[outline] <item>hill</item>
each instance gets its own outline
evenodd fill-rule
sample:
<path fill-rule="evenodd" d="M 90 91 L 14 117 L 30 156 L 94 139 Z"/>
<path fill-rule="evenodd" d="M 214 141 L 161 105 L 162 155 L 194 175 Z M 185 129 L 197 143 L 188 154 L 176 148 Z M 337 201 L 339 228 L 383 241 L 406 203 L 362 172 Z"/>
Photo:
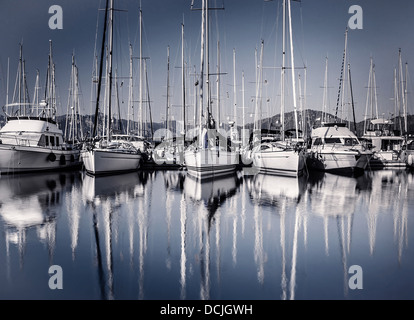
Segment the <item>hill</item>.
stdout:
<path fill-rule="evenodd" d="M 298 114 L 298 120 L 300 124 L 300 128 L 303 128 L 301 124 L 305 123 L 304 132 L 309 134 L 313 126 L 318 126 L 322 117 L 322 113 L 323 112 L 309 109 L 304 112 L 304 115 Z M 81 117 L 81 124 L 84 135 L 91 137 L 93 125 L 93 115 L 85 115 Z M 280 114 L 278 114 L 269 118 L 262 119 L 260 122 L 262 128 L 269 129 L 274 129 L 280 125 Z M 285 114 L 285 129 L 295 129 L 295 120 L 293 111 Z M 408 134 L 414 134 L 414 115 L 408 115 L 407 119 L 408 127 Z M 65 132 L 66 120 L 66 115 L 62 115 L 57 117 L 58 126 Z M 364 121 L 356 122 L 356 133 L 358 137 L 362 136 L 364 128 Z M 127 120 L 118 121 L 116 119 L 112 126 L 117 129 L 126 128 L 127 124 Z M 152 129 L 155 133 L 159 129 L 164 129 L 164 123 L 153 122 Z M 400 117 L 396 117 L 391 119 L 396 124 L 403 123 L 404 119 Z M 102 116 L 100 113 L 98 124 L 98 132 L 102 131 Z M 144 127 L 149 136 L 151 131 L 151 127 L 150 123 L 146 123 Z M 3 127 L 5 123 L 5 117 L 2 113 L 0 116 L 0 127 Z M 253 123 L 246 124 L 246 129 L 252 130 L 254 126 Z M 334 121 L 335 118 L 333 114 L 328 114 L 328 119 L 332 119 L 329 121 Z M 354 131 L 354 123 L 351 121 L 351 130 Z M 175 123 L 171 126 L 175 129 Z M 341 123 L 341 118 L 337 120 Z M 238 129 L 242 129 L 240 125 Z M 135 122 L 133 126 L 137 125 Z"/>

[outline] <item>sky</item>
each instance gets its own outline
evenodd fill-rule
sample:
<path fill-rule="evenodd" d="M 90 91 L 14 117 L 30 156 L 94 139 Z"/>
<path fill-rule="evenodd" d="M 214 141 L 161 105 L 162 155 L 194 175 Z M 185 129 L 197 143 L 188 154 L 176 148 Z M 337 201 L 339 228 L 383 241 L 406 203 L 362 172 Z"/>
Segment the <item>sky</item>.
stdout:
<path fill-rule="evenodd" d="M 398 67 L 398 51 L 401 47 L 402 63 L 408 65 L 407 98 L 408 114 L 413 113 L 410 76 L 414 54 L 413 29 L 414 1 L 406 0 L 387 1 L 383 0 L 302 0 L 291 3 L 296 95 L 300 98 L 296 104 L 297 108 L 322 110 L 324 89 L 328 91 L 328 111 L 335 113 L 345 41 L 345 30 L 355 13 L 348 10 L 354 4 L 362 9 L 362 29 L 348 29 L 347 60 L 350 65 L 356 120 L 361 121 L 366 113 L 366 99 L 371 57 L 375 64 L 376 84 L 379 114 L 388 117 L 394 112 L 394 68 Z M 99 52 L 102 34 L 104 0 L 0 0 L 0 105 L 5 105 L 7 91 L 11 102 L 19 57 L 19 44 L 23 43 L 29 92 L 33 96 L 37 69 L 43 86 L 46 73 L 50 39 L 52 43 L 60 105 L 58 114 L 66 113 L 72 53 L 74 52 L 80 75 L 82 114 L 94 114 L 92 77 L 94 70 L 94 58 Z M 210 79 L 214 111 L 219 102 L 221 121 L 232 120 L 234 103 L 237 108 L 237 122 L 241 123 L 241 116 L 244 111 L 246 123 L 253 121 L 252 115 L 255 109 L 256 83 L 261 47 L 263 41 L 262 117 L 280 113 L 280 80 L 282 27 L 281 0 L 209 0 L 209 8 L 224 8 L 224 10 L 209 10 L 210 20 Z M 200 63 L 201 10 L 191 10 L 191 0 L 115 0 L 114 29 L 114 64 L 118 77 L 118 89 L 123 116 L 128 108 L 129 46 L 131 42 L 134 57 L 139 57 L 140 44 L 139 7 L 142 11 L 142 56 L 146 58 L 148 85 L 153 121 L 159 122 L 165 119 L 167 100 L 167 75 L 169 75 L 169 99 L 173 116 L 177 120 L 181 119 L 182 92 L 181 77 L 181 24 L 184 23 L 184 49 L 187 116 L 191 119 L 194 106 L 194 90 Z M 291 70 L 287 69 L 285 90 L 286 100 L 285 110 L 292 111 L 294 107 Z M 55 15 L 48 11 L 53 4 L 62 7 L 62 29 L 51 29 L 48 21 Z M 139 98 L 139 59 L 134 59 L 134 100 Z M 290 47 L 286 47 L 286 67 L 291 66 Z M 324 86 L 325 66 L 328 57 L 328 85 Z M 167 51 L 170 47 L 170 72 L 167 72 Z M 194 0 L 193 9 L 201 7 L 201 0 Z M 217 99 L 217 77 L 221 93 Z M 7 90 L 7 70 L 9 70 L 9 89 Z M 220 76 L 215 75 L 219 64 Z M 242 74 L 244 74 L 244 91 L 242 84 Z"/>

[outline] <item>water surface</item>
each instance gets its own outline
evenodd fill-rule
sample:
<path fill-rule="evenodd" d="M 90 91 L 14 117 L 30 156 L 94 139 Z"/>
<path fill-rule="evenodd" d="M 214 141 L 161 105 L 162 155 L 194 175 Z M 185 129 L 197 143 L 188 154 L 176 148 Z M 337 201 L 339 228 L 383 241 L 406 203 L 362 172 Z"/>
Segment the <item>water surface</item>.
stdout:
<path fill-rule="evenodd" d="M 327 174 L 315 174 L 298 178 L 264 175 L 244 176 L 241 171 L 231 176 L 201 183 L 187 176 L 185 171 L 147 171 L 103 177 L 92 177 L 81 172 L 13 175 L 0 177 L 0 299 L 149 299 L 153 300 L 208 299 L 254 300 L 309 299 L 414 299 L 414 241 L 412 233 L 414 217 L 414 181 L 412 172 L 385 170 L 368 172 L 358 178 Z M 52 265 L 61 265 L 63 289 L 50 290 L 48 269 Z M 362 289 L 351 289 L 349 283 L 354 274 L 349 268 L 356 265 L 362 269 Z"/>

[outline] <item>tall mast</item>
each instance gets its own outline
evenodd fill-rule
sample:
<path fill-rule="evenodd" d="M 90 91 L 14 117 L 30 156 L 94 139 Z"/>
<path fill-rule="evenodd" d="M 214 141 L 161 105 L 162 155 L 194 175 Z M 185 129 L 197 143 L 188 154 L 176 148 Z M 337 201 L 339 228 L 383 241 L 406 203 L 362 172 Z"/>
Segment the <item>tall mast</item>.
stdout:
<path fill-rule="evenodd" d="M 139 123 L 139 133 L 142 137 L 143 135 L 143 109 L 142 105 L 143 99 L 143 94 L 142 73 L 142 67 L 143 69 L 142 60 L 142 10 L 140 6 L 139 13 L 139 18 L 140 30 L 139 34 L 140 44 L 140 50 L 139 63 L 140 67 L 139 80 L 139 109 L 139 118 L 140 116 Z"/>
<path fill-rule="evenodd" d="M 108 78 L 109 82 L 108 87 L 108 117 L 107 134 L 107 138 L 109 141 L 111 137 L 112 113 L 111 107 L 112 107 L 111 103 L 112 91 L 112 61 L 113 39 L 113 12 L 114 10 L 113 5 L 113 1 L 115 0 L 111 0 L 110 9 L 109 13 L 110 13 L 109 21 L 110 25 L 109 32 L 109 45 L 108 74 Z"/>
<path fill-rule="evenodd" d="M 169 98 L 169 82 L 170 64 L 170 48 L 171 47 L 167 46 L 167 92 L 166 111 L 166 125 L 167 135 L 170 129 L 169 122 L 170 103 Z"/>
<path fill-rule="evenodd" d="M 408 132 L 407 113 L 408 113 L 407 106 L 407 96 L 406 98 L 408 87 L 408 63 L 405 63 L 405 78 L 404 95 L 404 116 L 405 134 L 409 133 Z"/>
<path fill-rule="evenodd" d="M 132 114 L 132 122 L 134 119 L 134 108 L 133 103 L 134 105 L 133 96 L 133 59 L 132 44 L 130 44 L 129 47 L 130 58 L 130 62 L 129 69 L 130 69 L 129 74 L 130 72 L 129 79 L 129 105 L 127 115 L 127 130 L 126 134 L 129 135 L 130 133 L 130 124 L 131 120 L 130 115 L 130 111 Z"/>
<path fill-rule="evenodd" d="M 10 104 L 9 103 L 9 76 L 10 58 L 8 58 L 7 67 L 7 75 L 6 92 L 6 105 Z"/>
<path fill-rule="evenodd" d="M 184 52 L 184 20 L 181 26 L 182 26 L 182 38 L 181 55 L 181 59 L 182 79 L 182 98 L 183 118 L 183 135 L 185 141 L 186 125 L 186 110 L 185 91 L 185 71 Z"/>
<path fill-rule="evenodd" d="M 234 122 L 236 123 L 237 114 L 237 110 L 236 91 L 236 53 L 234 47 L 233 49 L 233 105 L 234 109 L 233 110 L 233 114 Z"/>
<path fill-rule="evenodd" d="M 283 13 L 282 24 L 282 58 L 281 79 L 281 110 L 280 114 L 281 130 L 281 138 L 283 142 L 285 138 L 285 122 L 284 118 L 285 106 L 284 96 L 285 78 L 285 65 L 286 51 L 285 53 L 286 47 L 285 49 L 286 43 L 286 29 L 285 31 L 286 25 L 286 0 L 283 0 L 282 9 Z"/>
<path fill-rule="evenodd" d="M 203 111 L 204 107 L 204 93 L 203 89 L 204 85 L 204 60 L 205 38 L 205 20 L 206 16 L 205 11 L 206 6 L 205 1 L 207 0 L 202 0 L 202 15 L 201 30 L 200 61 L 200 82 L 199 80 L 200 86 L 200 103 L 199 124 L 200 131 L 199 133 L 199 137 L 200 137 L 199 141 L 200 147 L 202 144 L 201 138 L 202 134 L 202 127 L 201 129 Z"/>
<path fill-rule="evenodd" d="M 101 51 L 100 62 L 97 92 L 96 103 L 95 111 L 94 124 L 92 137 L 95 137 L 98 125 L 97 125 L 99 110 L 100 95 L 102 79 L 103 62 L 105 46 L 106 32 L 107 25 L 108 7 L 109 0 L 106 0 L 106 7 L 105 11 L 104 28 L 103 37 Z"/>
<path fill-rule="evenodd" d="M 397 112 L 399 115 L 399 97 L 398 92 L 397 75 L 397 71 L 395 67 L 394 70 L 394 114 L 395 120 L 397 117 Z M 394 130 L 396 130 L 396 121 L 394 121 Z"/>
<path fill-rule="evenodd" d="M 323 101 L 322 114 L 322 120 L 323 122 L 327 122 L 327 115 L 328 97 L 328 57 L 326 57 L 325 60 L 325 68 L 324 87 Z"/>
<path fill-rule="evenodd" d="M 149 117 L 151 133 L 151 141 L 153 141 L 154 132 L 153 131 L 152 111 L 151 106 L 150 99 L 149 86 L 147 70 L 147 60 L 144 60 L 145 78 L 146 83 L 147 99 L 148 105 Z"/>
<path fill-rule="evenodd" d="M 291 0 L 288 0 L 289 21 L 290 38 L 291 56 L 291 61 L 292 67 L 291 65 L 292 74 L 292 78 L 293 96 L 294 114 L 295 120 L 296 138 L 299 138 L 298 131 L 298 124 L 296 95 L 295 78 L 295 70 L 293 48 L 292 29 L 291 8 L 290 3 L 291 5 Z"/>
<path fill-rule="evenodd" d="M 357 134 L 356 120 L 355 111 L 354 101 L 353 96 L 353 92 L 351 76 L 350 64 L 348 62 L 348 74 L 350 90 L 351 102 L 352 112 L 353 116 L 354 128 L 354 133 Z"/>
<path fill-rule="evenodd" d="M 216 88 L 217 94 L 216 113 L 217 121 L 220 126 L 220 43 L 221 42 L 217 41 L 217 78 L 216 82 L 217 90 Z"/>
<path fill-rule="evenodd" d="M 403 109 L 404 117 L 404 126 L 405 134 L 407 131 L 407 127 L 406 110 L 405 91 L 404 82 L 404 78 L 402 65 L 401 52 L 401 48 L 399 48 L 399 66 L 400 74 L 401 92 L 401 100 Z"/>
<path fill-rule="evenodd" d="M 255 49 L 255 67 L 254 65 L 255 71 L 255 103 L 254 122 L 254 131 L 258 130 L 260 126 L 259 125 L 258 103 L 258 70 L 257 51 L 257 46 Z"/>
<path fill-rule="evenodd" d="M 211 122 L 210 124 L 211 116 L 211 91 L 209 78 L 210 74 L 209 67 L 209 13 L 209 9 L 208 0 L 205 0 L 205 25 L 206 23 L 205 32 L 206 32 L 205 39 L 206 37 L 205 44 L 206 48 L 205 52 L 206 56 L 206 75 L 207 97 L 207 110 L 208 128 L 211 128 Z"/>
<path fill-rule="evenodd" d="M 246 145 L 245 144 L 245 91 L 244 82 L 245 80 L 244 75 L 244 70 L 242 73 L 242 111 L 243 109 L 242 116 L 242 146 Z"/>
<path fill-rule="evenodd" d="M 39 70 L 37 70 L 35 86 L 33 101 L 34 105 L 36 108 L 36 116 L 39 116 L 39 91 L 40 87 L 39 80 Z"/>
<path fill-rule="evenodd" d="M 346 28 L 345 35 L 345 43 L 343 56 L 341 69 L 339 87 L 338 92 L 336 109 L 335 116 L 335 122 L 337 122 L 337 118 L 339 105 L 339 101 L 341 96 L 343 79 L 343 75 L 345 64 L 346 59 L 347 41 L 348 28 Z"/>

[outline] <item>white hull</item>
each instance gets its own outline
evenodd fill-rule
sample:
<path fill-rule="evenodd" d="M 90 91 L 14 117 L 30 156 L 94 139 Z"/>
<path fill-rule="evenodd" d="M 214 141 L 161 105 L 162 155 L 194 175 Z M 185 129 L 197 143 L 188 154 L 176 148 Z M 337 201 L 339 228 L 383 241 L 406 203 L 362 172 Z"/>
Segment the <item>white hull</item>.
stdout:
<path fill-rule="evenodd" d="M 123 172 L 136 170 L 140 167 L 141 154 L 134 153 L 130 153 L 122 152 L 118 150 L 108 149 L 100 149 L 96 149 L 88 150 L 83 150 L 81 153 L 83 162 L 85 168 L 88 173 L 96 175 L 101 174 L 107 174 Z"/>
<path fill-rule="evenodd" d="M 238 161 L 237 153 L 220 150 L 214 148 L 209 149 L 190 149 L 185 151 L 184 155 L 185 163 L 188 173 L 192 176 L 198 178 L 209 178 L 221 176 L 234 172 L 235 172 Z"/>
<path fill-rule="evenodd" d="M 80 150 L 67 150 L 36 147 L 14 145 L 0 144 L 0 173 L 10 173 L 29 172 L 42 171 L 66 169 L 78 166 L 80 165 Z"/>
<path fill-rule="evenodd" d="M 342 151 L 330 152 L 326 149 L 318 152 L 308 152 L 308 156 L 307 161 L 310 169 L 314 169 L 322 171 L 338 171 L 338 172 L 342 171 L 346 172 L 347 171 L 352 172 L 357 171 L 361 171 L 365 170 L 369 162 L 372 153 L 362 153 L 351 151 Z"/>
<path fill-rule="evenodd" d="M 289 150 L 266 150 L 254 152 L 253 157 L 253 164 L 256 168 L 260 169 L 260 172 L 267 173 L 271 173 L 280 175 L 291 176 L 300 176 L 303 172 L 304 167 L 305 163 L 305 155 L 303 150 L 299 151 Z"/>
<path fill-rule="evenodd" d="M 406 151 L 395 151 L 391 150 L 387 151 L 381 151 L 383 150 L 374 152 L 373 156 L 369 164 L 371 168 L 375 169 L 376 168 L 384 168 L 382 167 L 391 168 L 405 168 L 408 164 L 408 157 Z"/>

